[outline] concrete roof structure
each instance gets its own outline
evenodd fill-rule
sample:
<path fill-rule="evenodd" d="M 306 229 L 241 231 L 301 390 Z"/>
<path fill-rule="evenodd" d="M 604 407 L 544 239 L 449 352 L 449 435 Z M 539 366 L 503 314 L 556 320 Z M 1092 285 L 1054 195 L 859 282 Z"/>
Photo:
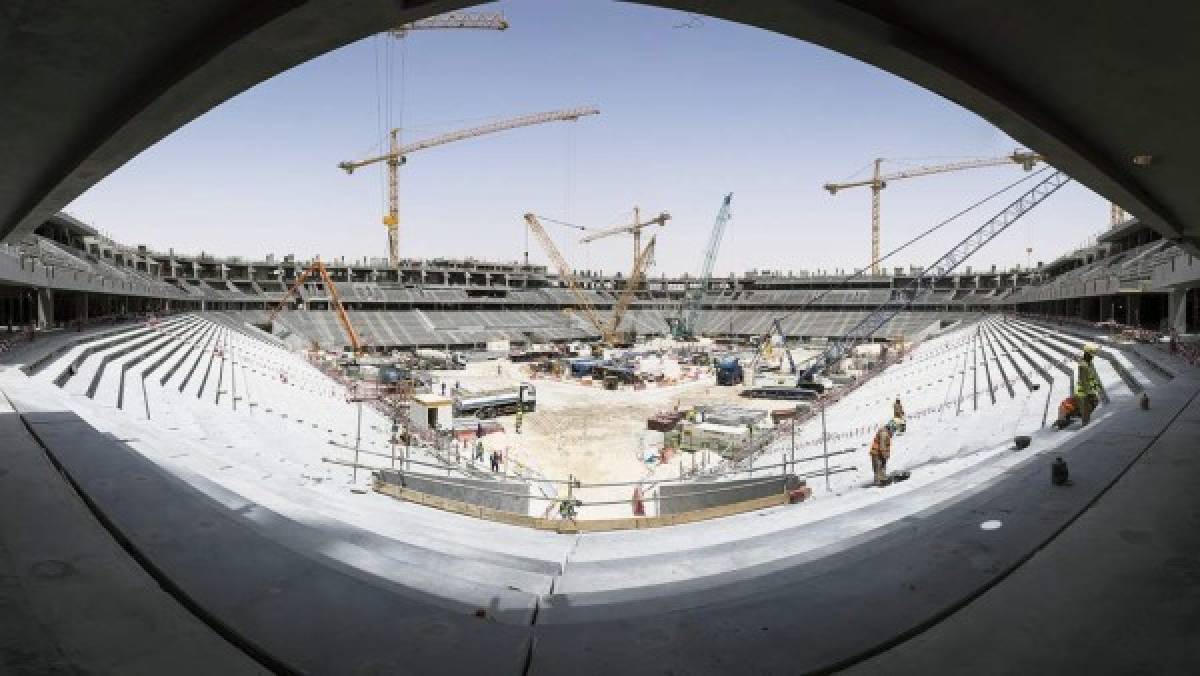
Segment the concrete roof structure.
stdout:
<path fill-rule="evenodd" d="M 1195 79 L 1200 47 L 1190 34 L 1200 21 L 1200 5 L 1176 3 L 1171 11 L 1147 12 L 1137 3 L 1043 2 L 1024 0 L 996 3 L 943 0 L 752 0 L 718 4 L 703 0 L 647 0 L 647 4 L 706 14 L 763 28 L 822 45 L 905 78 L 974 111 L 1093 190 L 1114 201 L 1149 226 L 1200 254 L 1200 198 L 1194 190 L 1194 157 L 1200 154 L 1195 94 L 1180 85 Z M 0 120 L 0 240 L 27 233 L 67 203 L 153 143 L 223 101 L 288 68 L 393 25 L 476 4 L 459 0 L 220 0 L 130 0 L 100 4 L 75 0 L 46 3 L 27 0 L 8 4 L 0 17 Z"/>

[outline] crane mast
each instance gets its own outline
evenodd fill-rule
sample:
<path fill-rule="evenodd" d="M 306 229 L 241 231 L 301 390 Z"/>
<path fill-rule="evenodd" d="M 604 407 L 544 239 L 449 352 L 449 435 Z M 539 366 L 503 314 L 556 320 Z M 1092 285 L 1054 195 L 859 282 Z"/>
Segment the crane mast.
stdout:
<path fill-rule="evenodd" d="M 527 212 L 524 217 L 527 226 L 546 252 L 557 269 L 560 278 L 566 282 L 570 291 L 584 316 L 602 338 L 606 336 L 607 328 L 601 319 L 593 303 L 586 296 L 579 287 L 572 269 L 539 221 L 536 215 Z"/>
<path fill-rule="evenodd" d="M 400 145 L 400 129 L 392 129 L 389 134 L 389 149 L 387 153 L 360 160 L 339 162 L 338 167 L 350 175 L 357 169 L 379 163 L 386 164 L 388 176 L 388 212 L 382 220 L 388 231 L 388 252 L 389 262 L 392 267 L 397 266 L 399 261 L 398 233 L 399 229 L 399 208 L 398 189 L 399 167 L 406 163 L 407 154 L 451 143 L 513 129 L 557 121 L 575 121 L 582 117 L 598 114 L 599 110 L 593 106 L 532 114 L 439 135 L 405 145 Z"/>
<path fill-rule="evenodd" d="M 724 198 L 715 220 L 705 252 L 705 256 L 700 275 L 700 286 L 693 290 L 690 285 L 684 290 L 684 296 L 674 328 L 675 337 L 679 339 L 689 339 L 695 336 L 699 310 L 703 295 L 708 289 L 716 259 L 726 226 L 732 215 L 731 207 L 732 193 L 728 193 Z"/>
<path fill-rule="evenodd" d="M 871 236 L 871 275 L 878 275 L 880 271 L 878 263 L 880 256 L 880 194 L 889 181 L 899 180 L 970 169 L 1018 164 L 1026 171 L 1031 170 L 1036 163 L 1045 160 L 1041 155 L 1025 151 L 1014 151 L 1011 155 L 995 158 L 980 158 L 951 163 L 919 167 L 886 174 L 881 173 L 882 158 L 876 158 L 873 162 L 873 171 L 871 179 L 840 183 L 828 183 L 823 186 L 832 196 L 842 190 L 858 187 L 870 187 L 872 192 Z"/>

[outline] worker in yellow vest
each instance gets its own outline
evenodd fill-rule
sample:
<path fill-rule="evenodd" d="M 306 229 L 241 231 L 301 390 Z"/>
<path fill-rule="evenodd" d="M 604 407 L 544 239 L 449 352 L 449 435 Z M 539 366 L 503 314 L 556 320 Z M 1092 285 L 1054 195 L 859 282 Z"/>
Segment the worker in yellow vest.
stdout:
<path fill-rule="evenodd" d="M 1101 383 L 1093 363 L 1093 358 L 1098 348 L 1092 344 L 1084 345 L 1082 358 L 1078 361 L 1075 386 L 1075 393 L 1082 422 L 1085 427 L 1090 421 L 1091 414 L 1097 406 Z"/>

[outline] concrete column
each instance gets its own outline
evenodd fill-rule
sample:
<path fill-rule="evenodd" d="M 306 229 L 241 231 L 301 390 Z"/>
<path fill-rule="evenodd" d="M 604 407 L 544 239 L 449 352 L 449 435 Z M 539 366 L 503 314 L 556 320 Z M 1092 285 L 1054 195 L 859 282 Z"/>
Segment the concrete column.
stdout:
<path fill-rule="evenodd" d="M 54 320 L 54 303 L 53 290 L 48 288 L 41 288 L 37 290 L 36 301 L 37 306 L 36 319 L 36 326 L 42 329 L 46 328 L 52 324 Z"/>
<path fill-rule="evenodd" d="M 1167 330 L 1173 329 L 1182 334 L 1186 332 L 1187 326 L 1187 300 L 1188 288 L 1172 289 L 1168 294 Z"/>

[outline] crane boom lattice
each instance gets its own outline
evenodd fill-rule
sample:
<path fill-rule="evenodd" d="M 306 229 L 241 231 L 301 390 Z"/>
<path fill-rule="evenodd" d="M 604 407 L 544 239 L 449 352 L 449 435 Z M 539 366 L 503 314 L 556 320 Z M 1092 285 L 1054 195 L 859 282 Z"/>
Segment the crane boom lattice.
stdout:
<path fill-rule="evenodd" d="M 732 216 L 731 202 L 733 193 L 728 193 L 724 198 L 715 220 L 705 252 L 705 256 L 700 275 L 700 285 L 694 288 L 689 285 L 685 290 L 678 318 L 675 325 L 675 337 L 683 339 L 695 337 L 701 301 L 710 284 L 717 254 L 727 225 Z"/>
<path fill-rule="evenodd" d="M 620 330 L 620 325 L 639 287 L 645 276 L 645 271 L 652 260 L 655 248 L 656 237 L 652 236 L 644 249 L 634 263 L 633 269 L 627 285 L 619 297 L 617 303 L 614 307 L 609 331 L 604 337 L 605 341 L 611 343 Z"/>
<path fill-rule="evenodd" d="M 331 305 L 336 312 L 340 323 L 349 341 L 355 355 L 360 354 L 364 349 L 360 338 L 340 300 L 336 285 L 332 279 L 322 261 L 318 258 L 313 264 L 302 272 L 289 288 L 280 302 L 272 311 L 268 317 L 267 324 L 272 324 L 281 311 L 286 308 L 291 297 L 298 292 L 305 282 L 315 275 L 322 281 L 329 296 Z"/>
<path fill-rule="evenodd" d="M 560 278 L 566 282 L 570 291 L 584 316 L 601 337 L 605 337 L 607 329 L 593 303 L 586 296 L 579 287 L 574 272 L 535 215 L 527 212 L 524 216 L 527 226 L 546 252 L 557 269 Z"/>
<path fill-rule="evenodd" d="M 808 366 L 800 376 L 798 382 L 808 382 L 844 357 L 856 346 L 868 340 L 900 312 L 912 305 L 923 281 L 950 273 L 959 265 L 1060 188 L 1071 180 L 1065 174 L 1055 171 L 1012 202 L 923 270 L 898 296 L 879 306 L 853 327 L 839 340 L 833 343 Z"/>

